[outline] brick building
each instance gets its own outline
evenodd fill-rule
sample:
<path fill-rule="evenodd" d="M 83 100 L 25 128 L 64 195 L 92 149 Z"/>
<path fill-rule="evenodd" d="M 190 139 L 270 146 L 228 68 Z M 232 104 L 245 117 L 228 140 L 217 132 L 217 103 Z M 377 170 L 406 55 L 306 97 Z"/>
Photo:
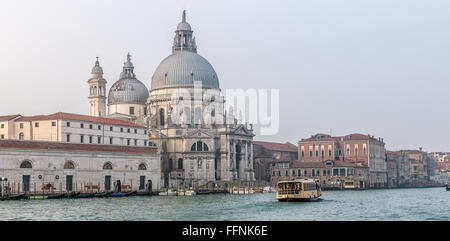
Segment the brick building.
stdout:
<path fill-rule="evenodd" d="M 281 165 L 288 165 L 294 161 L 298 159 L 298 151 L 297 147 L 293 144 L 288 142 L 284 143 L 268 142 L 258 141 L 253 142 L 255 177 L 256 181 L 261 182 L 270 182 L 271 180 L 270 170 L 272 166 Z"/>
<path fill-rule="evenodd" d="M 387 174 L 386 165 L 385 144 L 382 138 L 374 138 L 373 136 L 360 134 L 357 133 L 344 136 L 332 136 L 320 133 L 310 137 L 310 138 L 300 140 L 298 143 L 298 154 L 300 162 L 310 162 L 331 160 L 351 162 L 363 166 L 367 166 L 369 169 L 369 180 L 368 187 L 387 187 Z"/>
<path fill-rule="evenodd" d="M 279 162 L 270 167 L 271 179 L 271 183 L 275 184 L 279 181 L 292 180 L 300 178 L 314 178 L 319 180 L 323 188 L 342 188 L 345 180 L 353 180 L 362 188 L 367 188 L 369 181 L 369 168 L 360 163 L 345 161 L 328 160 L 326 161 L 313 161 L 311 162 L 295 161 L 291 163 L 287 162 Z"/>

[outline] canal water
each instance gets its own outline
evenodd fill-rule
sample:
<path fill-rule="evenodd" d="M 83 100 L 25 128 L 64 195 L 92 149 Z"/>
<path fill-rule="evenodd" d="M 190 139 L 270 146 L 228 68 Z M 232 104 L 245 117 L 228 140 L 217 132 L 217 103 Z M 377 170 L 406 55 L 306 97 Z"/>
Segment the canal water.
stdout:
<path fill-rule="evenodd" d="M 263 221 L 276 220 L 398 220 L 450 220 L 450 192 L 442 188 L 387 189 L 381 190 L 347 191 L 324 191 L 321 201 L 304 203 L 282 202 L 275 201 L 275 193 L 244 195 L 219 194 L 215 195 L 183 196 L 141 196 L 113 198 L 71 199 L 59 200 L 36 200 L 0 201 L 0 220 L 175 220 L 180 221 L 185 220 L 194 221 L 215 220 L 219 221 L 226 220 L 236 221 L 247 220 L 259 220 Z"/>

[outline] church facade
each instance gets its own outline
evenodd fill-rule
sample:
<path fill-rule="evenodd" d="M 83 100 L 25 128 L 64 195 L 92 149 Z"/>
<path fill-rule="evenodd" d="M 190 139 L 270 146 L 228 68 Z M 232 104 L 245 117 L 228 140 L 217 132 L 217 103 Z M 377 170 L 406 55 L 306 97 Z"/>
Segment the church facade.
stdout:
<path fill-rule="evenodd" d="M 212 65 L 203 57 L 197 53 L 197 45 L 191 26 L 186 20 L 186 14 L 184 10 L 182 20 L 176 28 L 172 48 L 172 54 L 165 58 L 156 69 L 152 77 L 150 90 L 136 77 L 129 53 L 119 80 L 114 83 L 106 96 L 106 81 L 103 77 L 103 71 L 97 59 L 92 71 L 92 78 L 88 80 L 89 88 L 89 114 L 93 116 L 122 119 L 147 127 L 148 131 L 149 144 L 159 148 L 161 156 L 161 185 L 169 188 L 201 186 L 212 182 L 216 183 L 221 182 L 229 183 L 239 181 L 254 181 L 253 152 L 253 140 L 254 134 L 252 125 L 244 124 L 237 120 L 231 110 L 227 113 L 224 106 L 225 102 L 219 86 L 219 79 Z"/>

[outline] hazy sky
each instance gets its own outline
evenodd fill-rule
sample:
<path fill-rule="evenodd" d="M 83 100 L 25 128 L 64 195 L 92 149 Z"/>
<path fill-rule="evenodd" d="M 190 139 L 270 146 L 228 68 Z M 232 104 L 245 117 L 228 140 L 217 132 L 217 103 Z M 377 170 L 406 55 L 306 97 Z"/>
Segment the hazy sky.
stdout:
<path fill-rule="evenodd" d="M 319 132 L 343 135 L 358 132 L 384 138 L 388 149 L 415 149 L 421 146 L 427 151 L 450 151 L 450 33 L 450 1 L 446 0 L 357 0 L 229 1 L 198 0 L 194 1 L 106 1 L 95 0 L 15 1 L 0 0 L 0 115 L 20 113 L 24 115 L 49 114 L 59 111 L 88 114 L 88 79 L 97 54 L 104 71 L 108 89 L 119 77 L 127 52 L 131 53 L 137 78 L 149 87 L 153 72 L 162 59 L 170 54 L 174 31 L 181 18 L 182 9 L 187 9 L 187 20 L 192 26 L 198 47 L 198 53 L 208 59 L 218 74 L 221 89 L 236 88 L 278 88 L 280 92 L 280 132 L 274 136 L 256 136 L 257 140 L 296 142 Z"/>

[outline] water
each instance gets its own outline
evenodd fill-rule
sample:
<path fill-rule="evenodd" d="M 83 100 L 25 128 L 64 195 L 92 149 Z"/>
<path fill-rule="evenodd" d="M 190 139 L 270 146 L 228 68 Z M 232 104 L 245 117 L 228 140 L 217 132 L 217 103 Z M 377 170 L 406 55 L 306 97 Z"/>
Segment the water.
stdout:
<path fill-rule="evenodd" d="M 69 199 L 57 200 L 34 200 L 4 201 L 0 202 L 0 220 L 175 220 L 179 221 L 186 220 L 215 220 L 219 221 L 224 220 L 238 221 L 245 220 L 446 220 L 450 220 L 450 193 L 443 188 L 425 188 L 423 189 L 400 189 L 353 191 L 324 191 L 321 201 L 305 203 L 281 202 L 276 201 L 274 193 L 246 195 L 231 195 L 227 194 L 188 196 L 140 196 L 117 198 Z"/>

